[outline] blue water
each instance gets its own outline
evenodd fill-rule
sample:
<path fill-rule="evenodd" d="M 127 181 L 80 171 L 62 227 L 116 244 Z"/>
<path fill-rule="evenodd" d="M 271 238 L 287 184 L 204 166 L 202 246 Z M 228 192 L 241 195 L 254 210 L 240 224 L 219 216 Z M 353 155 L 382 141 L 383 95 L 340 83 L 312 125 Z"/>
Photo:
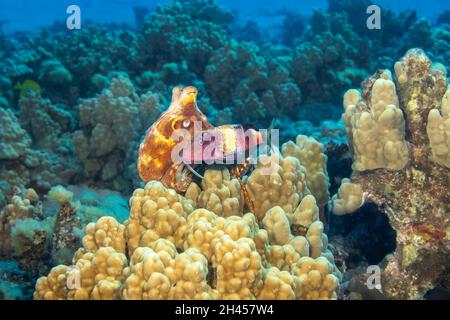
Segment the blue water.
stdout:
<path fill-rule="evenodd" d="M 67 17 L 66 8 L 71 4 L 77 4 L 81 9 L 84 22 L 89 20 L 101 23 L 125 23 L 131 26 L 135 26 L 135 16 L 132 7 L 143 6 L 153 10 L 156 5 L 168 1 L 140 0 L 70 0 L 0 0 L 0 29 L 7 33 L 18 31 L 33 32 L 49 25 L 56 21 L 62 21 Z M 244 20 L 249 19 L 257 20 L 262 25 L 268 27 L 274 26 L 279 22 L 276 13 L 285 10 L 295 10 L 304 14 L 309 14 L 315 9 L 327 9 L 327 0 L 267 0 L 263 2 L 259 0 L 218 0 L 227 9 L 239 12 L 239 17 Z M 390 9 L 396 12 L 404 10 L 416 10 L 419 16 L 426 17 L 433 22 L 444 10 L 450 8 L 450 0 L 417 0 L 401 1 L 379 0 L 373 2 L 380 5 L 382 9 Z"/>

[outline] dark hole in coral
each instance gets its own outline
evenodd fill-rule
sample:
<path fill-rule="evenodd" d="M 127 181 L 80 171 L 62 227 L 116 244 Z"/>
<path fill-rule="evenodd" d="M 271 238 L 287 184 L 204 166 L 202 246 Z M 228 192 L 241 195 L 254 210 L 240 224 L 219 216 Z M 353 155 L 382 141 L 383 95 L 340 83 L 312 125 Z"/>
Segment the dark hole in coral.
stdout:
<path fill-rule="evenodd" d="M 435 287 L 427 292 L 424 296 L 424 299 L 429 300 L 450 300 L 450 294 L 449 290 L 441 287 Z"/>
<path fill-rule="evenodd" d="M 337 144 L 330 142 L 325 145 L 326 154 L 328 158 L 327 163 L 327 171 L 329 175 L 329 179 L 330 185 L 329 190 L 331 195 L 336 194 L 341 184 L 342 179 L 346 177 L 350 177 L 352 173 L 352 158 L 350 152 L 346 143 Z"/>
<path fill-rule="evenodd" d="M 371 265 L 380 263 L 386 255 L 393 252 L 396 247 L 396 231 L 389 225 L 389 220 L 385 213 L 381 212 L 375 204 L 366 204 L 355 213 L 342 216 L 331 216 L 328 234 L 331 242 L 335 239 L 341 239 L 348 254 L 346 264 L 348 268 L 354 268 L 364 262 L 364 261 Z"/>

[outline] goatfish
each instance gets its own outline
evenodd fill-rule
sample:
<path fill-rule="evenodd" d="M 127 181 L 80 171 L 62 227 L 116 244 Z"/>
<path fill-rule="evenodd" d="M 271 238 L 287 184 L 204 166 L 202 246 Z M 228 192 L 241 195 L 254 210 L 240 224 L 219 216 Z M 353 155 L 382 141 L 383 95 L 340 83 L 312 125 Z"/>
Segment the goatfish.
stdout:
<path fill-rule="evenodd" d="M 272 148 L 270 133 L 275 125 L 273 119 L 266 134 L 264 131 L 257 131 L 250 127 L 237 124 L 231 125 L 224 125 L 201 131 L 194 138 L 192 144 L 182 151 L 187 151 L 182 154 L 182 161 L 189 170 L 196 176 L 203 180 L 203 177 L 194 170 L 193 166 L 203 163 L 208 165 L 213 164 L 232 164 L 231 176 L 239 181 L 245 202 L 250 211 L 254 213 L 254 206 L 247 189 L 242 180 L 244 176 L 249 170 L 252 164 L 256 162 L 258 148 L 264 146 L 269 146 Z"/>
<path fill-rule="evenodd" d="M 240 163 L 252 154 L 256 152 L 257 147 L 263 143 L 264 139 L 262 133 L 251 128 L 247 128 L 241 125 L 224 125 L 200 131 L 193 139 L 192 144 L 188 145 L 181 156 L 184 164 L 198 164 L 202 163 L 211 164 L 233 164 Z"/>

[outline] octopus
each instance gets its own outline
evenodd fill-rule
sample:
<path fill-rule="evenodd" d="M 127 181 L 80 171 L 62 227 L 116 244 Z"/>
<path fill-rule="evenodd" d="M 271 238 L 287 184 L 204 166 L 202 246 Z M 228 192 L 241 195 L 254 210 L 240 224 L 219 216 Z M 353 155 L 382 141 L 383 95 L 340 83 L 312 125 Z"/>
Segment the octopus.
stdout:
<path fill-rule="evenodd" d="M 242 178 L 251 168 L 250 153 L 257 147 L 265 143 L 264 137 L 256 130 L 239 125 L 226 125 L 215 127 L 209 122 L 204 114 L 199 110 L 196 102 L 197 94 L 197 88 L 191 87 L 175 87 L 172 92 L 172 101 L 167 111 L 163 113 L 160 117 L 148 130 L 139 150 L 138 170 L 142 181 L 158 180 L 168 187 L 173 189 L 180 193 L 184 193 L 187 189 L 195 176 L 204 178 L 194 170 L 196 166 L 205 162 L 208 164 L 215 161 L 223 163 L 230 159 L 235 161 L 231 169 L 231 177 L 238 179 L 248 209 L 253 213 L 254 207 Z M 180 143 L 187 144 L 189 151 L 181 155 L 180 161 L 174 161 L 174 155 Z M 184 129 L 186 134 L 180 136 L 173 133 L 180 129 Z M 245 159 L 240 164 L 239 159 Z"/>
<path fill-rule="evenodd" d="M 177 86 L 172 90 L 172 100 L 170 106 L 148 130 L 144 139 L 139 148 L 138 170 L 140 178 L 146 182 L 153 180 L 159 180 L 168 187 L 174 189 L 179 192 L 185 192 L 192 181 L 193 174 L 183 162 L 175 163 L 172 160 L 172 151 L 178 142 L 173 137 L 173 133 L 179 129 L 186 129 L 193 137 L 195 126 L 201 125 L 205 129 L 210 129 L 214 127 L 208 122 L 206 117 L 199 109 L 197 105 L 197 88 L 190 86 L 185 88 Z"/>

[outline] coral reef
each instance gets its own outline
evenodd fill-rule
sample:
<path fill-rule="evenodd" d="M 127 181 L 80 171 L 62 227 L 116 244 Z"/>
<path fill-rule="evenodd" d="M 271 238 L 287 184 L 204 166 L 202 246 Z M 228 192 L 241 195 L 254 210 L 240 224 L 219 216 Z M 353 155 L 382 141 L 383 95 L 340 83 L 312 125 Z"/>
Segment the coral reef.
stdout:
<path fill-rule="evenodd" d="M 0 135 L 0 159 L 3 160 L 12 159 L 16 159 L 24 155 L 31 144 L 31 139 L 27 133 L 20 125 L 17 118 L 11 110 L 0 108 L 0 123 L 2 129 Z"/>
<path fill-rule="evenodd" d="M 450 31 L 440 27 L 433 28 L 430 22 L 427 19 L 423 18 L 418 20 L 409 28 L 406 36 L 405 43 L 402 49 L 405 50 L 409 48 L 417 47 L 427 49 L 427 52 L 433 61 L 441 63 L 447 66 L 450 64 L 450 56 L 449 52 L 450 44 Z"/>
<path fill-rule="evenodd" d="M 215 170 L 211 169 L 206 171 L 200 187 L 195 183 L 191 183 L 186 193 L 186 197 L 194 201 L 199 206 L 215 213 L 220 216 L 227 217 L 243 212 L 244 201 L 241 194 L 241 187 L 238 179 L 231 178 L 229 171 L 227 169 Z"/>
<path fill-rule="evenodd" d="M 24 271 L 20 269 L 17 263 L 9 261 L 0 261 L 0 299 L 5 300 L 21 300 L 26 299 L 32 296 L 34 289 L 33 283 Z"/>
<path fill-rule="evenodd" d="M 35 276 L 45 270 L 45 262 L 48 258 L 49 252 L 49 245 L 51 240 L 54 221 L 51 217 L 45 218 L 42 211 L 42 205 L 37 194 L 33 189 L 21 190 L 18 188 L 11 188 L 8 193 L 5 207 L 0 212 L 0 232 L 1 244 L 0 257 L 9 259 L 13 258 L 18 260 L 20 267 Z"/>
<path fill-rule="evenodd" d="M 53 264 L 63 261 L 67 261 L 66 257 L 76 250 L 79 245 L 80 237 L 76 234 L 76 230 L 82 228 L 82 224 L 80 219 L 76 214 L 77 208 L 72 202 L 73 196 L 73 192 L 70 191 L 59 185 L 51 188 L 47 195 L 48 200 L 56 202 L 59 206 L 59 210 L 54 223 L 53 230 L 53 234 L 50 253 Z"/>
<path fill-rule="evenodd" d="M 319 209 L 307 186 L 307 171 L 295 157 L 284 157 L 280 154 L 273 154 L 280 159 L 280 165 L 275 167 L 271 175 L 264 176 L 262 158 L 247 181 L 247 185 L 254 190 L 260 185 L 268 184 L 267 190 L 279 186 L 298 185 L 286 198 L 281 191 L 280 197 L 267 195 L 253 214 L 243 211 L 239 184 L 235 179 L 231 179 L 227 169 L 207 169 L 204 180 L 200 186 L 194 183 L 189 188 L 185 197 L 165 187 L 158 181 L 149 181 L 143 189 L 136 189 L 130 200 L 130 218 L 122 224 L 110 217 L 103 217 L 94 224 L 88 225 L 82 248 L 75 253 L 73 260 L 73 268 L 63 265 L 55 266 L 46 277 L 41 277 L 36 284 L 35 299 L 264 299 L 326 299 L 335 298 L 341 274 L 334 264 L 333 256 L 327 248 L 328 242 L 319 218 Z M 74 278 L 73 271 L 78 275 L 78 285 L 73 287 L 67 285 Z M 321 154 L 320 147 L 310 152 Z"/>
<path fill-rule="evenodd" d="M 18 298 L 29 298 L 30 294 L 28 286 L 34 282 L 37 276 L 48 271 L 52 265 L 63 263 L 69 263 L 74 252 L 79 248 L 83 234 L 82 229 L 89 223 L 108 213 L 121 221 L 125 221 L 124 214 L 117 206 L 121 203 L 109 193 L 102 201 L 97 194 L 87 188 L 80 194 L 78 188 L 70 187 L 71 191 L 61 186 L 52 187 L 43 201 L 34 189 L 22 189 L 18 187 L 5 186 L 4 191 L 6 195 L 0 211 L 0 259 L 11 264 L 17 263 L 17 268 L 13 268 L 12 274 L 22 274 L 23 283 L 17 283 L 12 275 L 11 281 L 7 280 L 9 276 L 5 276 L 5 291 L 13 290 L 4 294 L 10 295 L 17 290 Z M 125 207 L 127 217 L 129 213 L 128 206 Z M 89 235 L 89 227 L 86 231 Z"/>
<path fill-rule="evenodd" d="M 395 253 L 387 256 L 383 262 L 382 286 L 385 297 L 397 299 L 417 299 L 423 297 L 427 291 L 438 285 L 448 287 L 449 232 L 448 205 L 450 178 L 448 163 L 448 147 L 445 143 L 449 133 L 442 117 L 446 117 L 448 105 L 448 88 L 445 69 L 440 65 L 433 66 L 423 51 L 419 49 L 411 49 L 395 66 L 397 87 L 386 71 L 379 72 L 364 82 L 361 95 L 353 90 L 348 92 L 344 99 L 345 112 L 343 116 L 346 125 L 354 161 L 351 185 L 347 179 L 341 187 L 339 195 L 335 196 L 335 209 L 338 214 L 355 210 L 358 205 L 351 205 L 352 199 L 358 200 L 362 192 L 368 194 L 364 201 L 376 204 L 380 210 L 387 214 L 390 223 L 397 233 Z M 368 138 L 363 146 L 359 143 L 358 136 Z M 379 101 L 379 90 L 381 85 L 384 89 L 383 98 Z M 377 130 L 383 130 L 376 137 L 370 136 Z M 398 145 L 392 150 L 394 144 Z M 365 126 L 364 121 L 369 121 Z"/>
<path fill-rule="evenodd" d="M 206 87 L 213 103 L 217 105 L 226 107 L 232 105 L 245 121 L 259 124 L 263 120 L 269 120 L 277 115 L 286 114 L 294 114 L 301 101 L 301 90 L 292 80 L 288 70 L 292 62 L 292 57 L 285 55 L 277 54 L 265 56 L 255 44 L 231 42 L 213 54 L 204 73 Z M 250 108 L 255 111 L 251 113 L 244 112 Z"/>
<path fill-rule="evenodd" d="M 355 211 L 361 207 L 365 200 L 365 197 L 363 193 L 360 185 L 349 182 L 351 180 L 346 178 L 342 180 L 337 194 L 332 197 L 333 210 L 333 214 L 337 215 L 341 215 L 355 212 Z"/>
<path fill-rule="evenodd" d="M 365 69 L 369 66 L 371 45 L 368 39 L 359 37 L 348 23 L 346 14 L 328 14 L 321 11 L 316 11 L 311 18 L 311 28 L 306 33 L 302 42 L 294 49 L 293 62 L 290 68 L 290 72 L 295 81 L 301 89 L 305 98 L 317 100 L 317 97 L 321 97 L 320 101 L 335 101 L 335 96 L 341 96 L 345 88 L 359 83 L 367 75 Z"/>
<path fill-rule="evenodd" d="M 132 182 L 138 180 L 136 170 L 130 170 L 134 163 L 125 162 L 126 157 L 137 150 L 137 141 L 144 133 L 149 124 L 154 121 L 161 110 L 160 99 L 158 95 L 148 92 L 140 96 L 136 94 L 133 86 L 127 77 L 119 75 L 111 81 L 108 88 L 103 90 L 99 97 L 83 100 L 78 107 L 79 120 L 81 128 L 73 133 L 72 140 L 77 158 L 83 168 L 83 181 L 88 181 L 98 177 L 100 181 L 114 190 L 127 191 L 132 186 Z"/>
<path fill-rule="evenodd" d="M 428 118 L 427 127 L 426 129 L 431 148 L 432 160 L 438 164 L 450 168 L 450 119 L 450 90 L 447 90 L 442 100 L 441 106 L 438 106 L 429 111 Z"/>
<path fill-rule="evenodd" d="M 138 27 L 90 22 L 75 32 L 68 32 L 62 22 L 33 33 L 0 34 L 0 298 L 15 299 L 31 298 L 36 276 L 47 274 L 36 285 L 35 298 L 43 299 L 205 299 L 428 298 L 435 287 L 449 291 L 449 243 L 450 92 L 445 67 L 450 65 L 450 15 L 447 9 L 433 22 L 413 11 L 393 11 L 383 7 L 381 30 L 366 29 L 368 0 L 328 0 L 328 8 L 308 14 L 290 11 L 258 12 L 249 19 L 221 7 L 216 0 L 170 0 L 149 11 L 147 7 L 134 7 Z M 148 130 L 168 104 L 167 92 L 186 83 L 199 88 L 198 107 L 213 125 L 236 124 L 266 129 L 272 121 L 280 131 L 281 150 L 261 158 L 242 179 L 234 178 L 230 166 L 197 166 L 204 179 L 186 183 L 186 190 L 164 188 L 158 181 L 142 183 L 137 170 L 139 147 Z M 383 293 L 365 288 L 365 268 L 377 263 L 383 270 Z M 410 52 L 394 65 L 409 48 L 421 47 Z M 344 115 L 337 106 L 343 96 Z M 264 21 L 278 20 L 272 27 Z M 363 83 L 361 90 L 349 89 Z M 134 191 L 130 204 L 126 199 Z"/>
<path fill-rule="evenodd" d="M 405 127 L 402 110 L 400 109 L 395 86 L 389 71 L 385 71 L 374 78 L 370 78 L 362 85 L 371 92 L 362 92 L 366 100 L 364 103 L 358 90 L 349 90 L 344 96 L 344 102 L 345 112 L 343 116 L 343 120 L 346 125 L 346 129 L 354 155 L 353 169 L 359 171 L 363 171 L 381 168 L 396 170 L 402 169 L 408 163 L 408 148 L 405 138 Z"/>
<path fill-rule="evenodd" d="M 290 141 L 282 145 L 282 153 L 285 158 L 291 156 L 297 158 L 307 171 L 307 185 L 312 194 L 315 198 L 319 207 L 325 206 L 328 202 L 329 198 L 329 194 L 328 190 L 329 186 L 329 181 L 326 164 L 327 164 L 327 157 L 324 153 L 324 148 L 322 144 L 313 139 L 303 135 L 297 136 L 295 145 L 292 141 Z"/>
<path fill-rule="evenodd" d="M 159 68 L 166 63 L 186 61 L 189 69 L 198 74 L 202 73 L 214 51 L 224 46 L 227 40 L 226 27 L 232 20 L 232 15 L 223 9 L 213 0 L 188 0 L 186 1 L 176 1 L 158 6 L 155 11 L 145 23 L 139 36 L 136 50 L 142 63 L 153 68 Z"/>
<path fill-rule="evenodd" d="M 12 111 L 3 109 L 1 120 L 4 124 L 0 139 L 0 143 L 5 147 L 1 149 L 3 154 L 0 160 L 0 178 L 13 185 L 24 187 L 30 187 L 40 190 L 48 191 L 51 186 L 59 184 L 68 184 L 80 170 L 73 158 L 73 149 L 70 143 L 70 132 L 74 125 L 73 115 L 68 110 L 51 105 L 49 101 L 42 98 L 38 92 L 28 92 L 19 99 L 19 108 L 20 116 L 16 117 Z"/>

